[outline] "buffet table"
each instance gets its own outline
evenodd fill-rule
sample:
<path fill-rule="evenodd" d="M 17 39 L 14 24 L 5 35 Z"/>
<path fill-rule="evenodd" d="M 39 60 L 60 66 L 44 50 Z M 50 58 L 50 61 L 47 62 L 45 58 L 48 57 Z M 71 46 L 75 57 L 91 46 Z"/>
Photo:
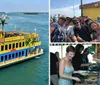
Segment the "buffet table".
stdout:
<path fill-rule="evenodd" d="M 100 85 L 100 70 L 99 73 L 98 81 L 97 85 Z"/>
<path fill-rule="evenodd" d="M 92 71 L 88 72 L 90 71 L 86 71 L 84 72 L 83 70 L 83 74 L 81 74 L 85 76 L 80 78 L 81 80 L 81 82 L 74 84 L 77 85 L 100 85 L 100 72 L 94 71 Z"/>

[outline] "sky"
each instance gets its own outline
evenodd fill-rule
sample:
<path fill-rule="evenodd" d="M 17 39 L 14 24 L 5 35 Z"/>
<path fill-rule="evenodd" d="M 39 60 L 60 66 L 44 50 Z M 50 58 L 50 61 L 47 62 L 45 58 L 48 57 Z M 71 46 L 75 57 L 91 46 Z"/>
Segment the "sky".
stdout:
<path fill-rule="evenodd" d="M 1 0 L 0 3 L 0 12 L 48 12 L 49 10 L 49 1 L 47 0 Z"/>
<path fill-rule="evenodd" d="M 81 0 L 51 0 L 50 7 L 50 15 L 61 14 L 61 15 L 65 15 L 71 17 L 76 16 L 80 16 L 81 14 L 81 10 L 79 9 L 80 1 Z M 89 3 L 93 2 L 100 1 L 100 0 L 83 0 L 83 4 Z"/>

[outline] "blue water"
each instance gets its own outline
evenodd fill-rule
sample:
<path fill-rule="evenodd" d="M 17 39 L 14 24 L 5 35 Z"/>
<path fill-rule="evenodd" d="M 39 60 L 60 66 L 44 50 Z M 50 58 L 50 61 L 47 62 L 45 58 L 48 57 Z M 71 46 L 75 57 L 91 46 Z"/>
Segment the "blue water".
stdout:
<path fill-rule="evenodd" d="M 27 15 L 19 14 L 11 13 L 13 14 L 7 14 L 7 15 L 12 17 L 12 19 L 8 20 L 7 19 L 7 23 L 9 24 L 5 25 L 5 29 L 3 30 L 8 31 L 16 31 L 14 30 L 21 31 L 31 32 L 30 33 L 35 32 L 34 28 L 35 30 L 36 28 L 36 32 L 39 33 L 40 37 L 40 39 L 42 42 L 42 46 L 41 46 L 44 50 L 44 54 L 40 56 L 39 57 L 39 58 L 32 59 L 18 64 L 7 67 L 3 69 L 0 69 L 0 85 L 48 85 L 48 79 L 49 81 L 48 76 L 48 44 L 49 46 L 48 41 L 48 14 L 31 15 Z"/>

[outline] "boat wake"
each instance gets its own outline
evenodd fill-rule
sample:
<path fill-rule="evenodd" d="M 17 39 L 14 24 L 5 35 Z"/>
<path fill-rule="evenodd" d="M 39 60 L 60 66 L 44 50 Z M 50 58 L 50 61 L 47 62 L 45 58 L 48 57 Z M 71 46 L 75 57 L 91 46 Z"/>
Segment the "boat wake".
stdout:
<path fill-rule="evenodd" d="M 34 58 L 39 59 L 41 57 L 36 57 Z"/>

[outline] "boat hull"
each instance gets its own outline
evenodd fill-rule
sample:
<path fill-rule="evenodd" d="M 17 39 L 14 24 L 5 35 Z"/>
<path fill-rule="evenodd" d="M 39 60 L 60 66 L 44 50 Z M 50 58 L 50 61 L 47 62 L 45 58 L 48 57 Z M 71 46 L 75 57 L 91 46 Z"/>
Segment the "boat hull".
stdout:
<path fill-rule="evenodd" d="M 38 57 L 38 56 L 43 54 L 43 49 L 40 49 L 42 50 L 38 53 L 34 54 L 28 54 L 27 56 L 23 56 L 9 60 L 8 60 L 1 62 L 0 63 L 0 68 L 1 68 L 12 65 L 13 64 L 19 63 L 23 61 L 28 60 L 32 58 Z"/>

